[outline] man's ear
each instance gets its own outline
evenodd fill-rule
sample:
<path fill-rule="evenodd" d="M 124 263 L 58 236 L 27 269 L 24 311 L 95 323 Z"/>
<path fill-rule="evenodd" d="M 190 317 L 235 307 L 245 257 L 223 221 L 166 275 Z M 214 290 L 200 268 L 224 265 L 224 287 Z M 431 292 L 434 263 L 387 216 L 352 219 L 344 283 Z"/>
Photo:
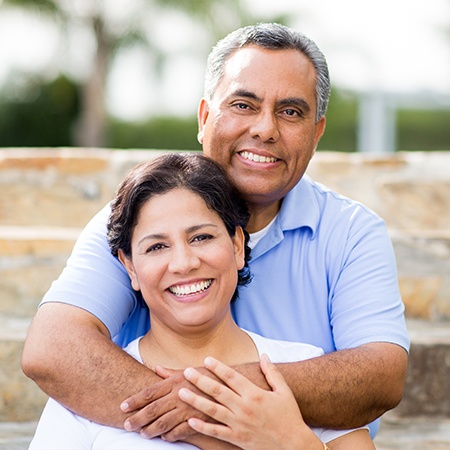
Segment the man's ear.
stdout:
<path fill-rule="evenodd" d="M 140 287 L 139 283 L 131 258 L 128 258 L 125 254 L 120 248 L 118 251 L 118 257 L 120 261 L 128 272 L 131 282 L 132 287 L 135 291 L 139 291 Z"/>
<path fill-rule="evenodd" d="M 235 235 L 233 239 L 235 259 L 238 270 L 242 269 L 245 264 L 245 238 L 244 233 L 242 227 L 238 226 L 236 229 Z"/>
<path fill-rule="evenodd" d="M 207 119 L 209 115 L 209 105 L 205 98 L 202 98 L 199 105 L 198 110 L 198 131 L 197 138 L 199 143 L 203 145 L 204 130 L 205 124 Z"/>
<path fill-rule="evenodd" d="M 314 154 L 316 150 L 319 142 L 325 130 L 326 123 L 326 119 L 324 115 L 316 124 L 315 127 L 314 147 Z"/>

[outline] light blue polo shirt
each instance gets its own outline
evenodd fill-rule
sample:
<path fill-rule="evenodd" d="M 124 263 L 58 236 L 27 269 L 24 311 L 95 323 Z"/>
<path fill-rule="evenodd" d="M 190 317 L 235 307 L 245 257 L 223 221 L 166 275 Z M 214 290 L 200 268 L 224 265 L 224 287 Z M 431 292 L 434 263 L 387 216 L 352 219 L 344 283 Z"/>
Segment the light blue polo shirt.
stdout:
<path fill-rule="evenodd" d="M 400 297 L 394 253 L 384 222 L 373 212 L 361 204 L 344 197 L 315 182 L 305 175 L 295 188 L 285 197 L 280 212 L 268 232 L 253 249 L 250 263 L 253 279 L 249 286 L 241 288 L 238 301 L 233 305 L 233 311 L 239 326 L 270 338 L 308 343 L 323 348 L 325 352 L 353 347 L 373 341 L 393 342 L 409 350 L 409 342 L 404 319 L 404 307 Z M 110 209 L 108 205 L 94 217 L 81 234 L 63 272 L 44 297 L 43 302 L 55 301 L 75 305 L 91 312 L 105 324 L 116 342 L 123 346 L 148 330 L 148 313 L 142 307 L 131 287 L 128 275 L 120 262 L 110 254 L 106 238 L 106 224 Z"/>
<path fill-rule="evenodd" d="M 253 280 L 247 287 L 241 288 L 238 301 L 233 305 L 233 313 L 240 327 L 270 338 L 311 344 L 323 348 L 326 352 L 354 347 L 371 342 L 392 342 L 409 350 L 409 341 L 404 318 L 404 307 L 399 293 L 395 257 L 385 224 L 374 212 L 361 204 L 344 197 L 315 182 L 305 175 L 297 185 L 284 199 L 279 214 L 267 233 L 254 247 L 250 264 Z M 106 238 L 106 223 L 110 210 L 108 205 L 95 216 L 81 234 L 62 274 L 52 285 L 42 302 L 54 301 L 68 303 L 90 311 L 106 325 L 115 342 L 123 346 L 147 331 L 149 324 L 148 313 L 132 290 L 127 273 L 119 261 L 111 256 Z"/>
<path fill-rule="evenodd" d="M 396 343 L 408 350 L 409 341 L 404 318 L 404 308 L 399 292 L 395 257 L 385 224 L 374 212 L 361 204 L 339 195 L 305 176 L 284 199 L 280 212 L 268 232 L 257 244 L 252 253 L 251 268 L 253 280 L 249 286 L 241 289 L 239 301 L 232 308 L 238 324 L 242 327 L 275 339 L 304 342 L 321 347 L 327 352 L 348 348 L 375 341 Z"/>

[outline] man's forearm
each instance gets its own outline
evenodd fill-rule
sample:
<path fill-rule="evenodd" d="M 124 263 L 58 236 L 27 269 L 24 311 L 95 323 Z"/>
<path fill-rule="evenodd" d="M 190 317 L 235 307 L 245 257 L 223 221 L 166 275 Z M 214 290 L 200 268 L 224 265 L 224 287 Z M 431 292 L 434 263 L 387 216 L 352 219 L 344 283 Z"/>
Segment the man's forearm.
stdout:
<path fill-rule="evenodd" d="M 93 421 L 112 426 L 122 427 L 126 416 L 120 409 L 120 404 L 124 399 L 156 381 L 161 380 L 155 374 L 110 341 L 105 326 L 88 313 L 72 306 L 54 303 L 42 306 L 37 313 L 30 328 L 25 345 L 22 364 L 25 374 L 34 380 L 42 390 L 74 412 Z"/>
<path fill-rule="evenodd" d="M 407 369 L 407 354 L 404 349 L 393 344 L 375 343 L 352 349 L 339 351 L 320 357 L 295 363 L 277 364 L 296 398 L 304 418 L 309 425 L 331 428 L 353 428 L 369 423 L 397 405 L 401 399 Z M 240 367 L 239 371 L 261 387 L 265 387 L 257 363 Z"/>

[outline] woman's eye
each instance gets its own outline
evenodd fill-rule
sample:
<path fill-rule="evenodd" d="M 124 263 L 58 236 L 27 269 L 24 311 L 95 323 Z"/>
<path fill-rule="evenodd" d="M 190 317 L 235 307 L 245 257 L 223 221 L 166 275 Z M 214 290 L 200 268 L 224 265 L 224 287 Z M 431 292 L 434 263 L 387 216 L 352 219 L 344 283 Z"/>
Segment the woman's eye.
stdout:
<path fill-rule="evenodd" d="M 208 234 L 203 234 L 196 236 L 191 240 L 194 242 L 199 242 L 212 239 L 213 236 Z"/>
<path fill-rule="evenodd" d="M 156 244 L 154 244 L 149 247 L 146 252 L 147 253 L 155 252 L 161 250 L 166 247 L 164 244 L 158 243 Z"/>

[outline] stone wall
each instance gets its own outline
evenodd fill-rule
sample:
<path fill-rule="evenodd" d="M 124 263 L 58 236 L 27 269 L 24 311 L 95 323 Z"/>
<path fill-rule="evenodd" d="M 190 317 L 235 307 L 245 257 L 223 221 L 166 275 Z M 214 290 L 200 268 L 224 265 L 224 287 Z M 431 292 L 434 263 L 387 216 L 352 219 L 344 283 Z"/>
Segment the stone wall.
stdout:
<path fill-rule="evenodd" d="M 133 165 L 156 155 L 161 152 L 137 150 L 59 149 L 0 149 L 0 421 L 36 420 L 47 397 L 20 371 L 20 358 L 26 330 L 41 298 L 61 271 L 82 228 L 112 197 L 118 184 Z M 308 171 L 311 176 L 343 194 L 362 202 L 376 211 L 386 220 L 397 257 L 399 279 L 412 341 L 409 372 L 404 399 L 397 410 L 402 414 L 442 414 L 450 416 L 450 398 L 444 394 L 449 389 L 450 343 L 450 152 L 400 153 L 384 156 L 322 152 L 315 155 Z"/>
<path fill-rule="evenodd" d="M 3 309 L 31 312 L 51 282 L 61 270 L 77 235 L 90 218 L 110 200 L 116 187 L 130 167 L 161 152 L 139 150 L 129 151 L 67 148 L 54 149 L 0 149 L 0 315 Z M 399 278 L 403 297 L 410 317 L 438 320 L 450 318 L 450 152 L 419 152 L 377 156 L 372 155 L 320 152 L 313 159 L 308 170 L 311 176 L 343 194 L 363 202 L 381 215 L 387 222 L 394 244 L 398 262 Z"/>

